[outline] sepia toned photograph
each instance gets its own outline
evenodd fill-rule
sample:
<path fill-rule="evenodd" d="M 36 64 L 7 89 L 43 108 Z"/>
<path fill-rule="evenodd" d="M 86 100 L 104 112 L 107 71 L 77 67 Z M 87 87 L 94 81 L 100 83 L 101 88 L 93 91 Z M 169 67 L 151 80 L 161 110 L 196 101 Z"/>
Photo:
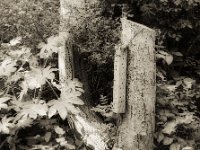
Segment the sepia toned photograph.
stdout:
<path fill-rule="evenodd" d="M 0 150 L 200 150 L 200 0 L 0 0 Z"/>

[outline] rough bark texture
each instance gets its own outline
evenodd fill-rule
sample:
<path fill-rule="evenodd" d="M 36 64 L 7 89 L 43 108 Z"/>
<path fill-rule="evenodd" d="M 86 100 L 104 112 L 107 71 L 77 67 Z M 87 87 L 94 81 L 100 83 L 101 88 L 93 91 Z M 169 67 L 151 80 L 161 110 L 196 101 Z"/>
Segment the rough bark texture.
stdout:
<path fill-rule="evenodd" d="M 79 66 L 78 58 L 74 56 L 73 55 L 75 49 L 78 50 L 74 46 L 73 39 L 74 37 L 73 30 L 76 31 L 81 26 L 82 26 L 85 19 L 84 16 L 86 13 L 86 6 L 89 5 L 95 5 L 95 2 L 99 2 L 90 0 L 90 3 L 85 1 L 85 0 L 74 1 L 68 0 L 60 0 L 61 10 L 60 15 L 61 13 L 61 21 L 60 30 L 62 34 L 66 34 L 66 43 L 64 43 L 59 52 L 59 73 L 61 84 L 65 84 L 66 80 L 73 80 L 73 79 L 76 74 L 75 69 L 76 69 L 82 66 Z M 73 125 L 80 134 L 82 137 L 84 142 L 89 146 L 96 150 L 105 150 L 107 146 L 105 140 L 106 140 L 106 136 L 99 125 L 99 129 L 92 121 L 99 121 L 89 110 L 87 106 L 81 108 L 83 111 L 81 115 L 73 115 L 69 116 L 70 120 L 73 121 Z M 80 74 L 79 77 L 81 77 L 82 81 L 87 80 L 85 76 Z M 87 96 L 85 94 L 84 99 L 87 100 Z M 86 104 L 88 104 L 87 102 L 86 100 Z"/>
<path fill-rule="evenodd" d="M 142 25 L 133 22 L 123 18 L 122 21 L 122 48 L 126 48 L 124 49 L 127 50 L 127 95 L 126 97 L 127 101 L 126 108 L 126 112 L 123 116 L 122 124 L 119 126 L 117 142 L 115 146 L 123 149 L 124 150 L 153 150 L 153 141 L 155 108 L 155 93 L 156 89 L 155 80 L 155 58 L 154 50 L 155 34 L 153 30 Z"/>

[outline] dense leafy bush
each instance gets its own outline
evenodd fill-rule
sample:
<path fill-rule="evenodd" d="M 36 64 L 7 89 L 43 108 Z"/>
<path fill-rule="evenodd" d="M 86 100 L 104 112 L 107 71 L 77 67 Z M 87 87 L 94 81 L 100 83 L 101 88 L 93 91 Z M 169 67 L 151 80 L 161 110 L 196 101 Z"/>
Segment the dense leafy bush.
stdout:
<path fill-rule="evenodd" d="M 2 84 L 0 94 L 1 98 L 0 107 L 1 114 L 0 115 L 1 119 L 0 126 L 1 138 L 5 140 L 0 146 L 6 149 L 8 147 L 4 147 L 4 143 L 7 142 L 11 149 L 22 149 L 23 146 L 25 149 L 34 149 L 34 146 L 48 149 L 48 148 L 52 146 L 56 148 L 63 147 L 70 149 L 75 149 L 75 146 L 68 143 L 65 137 L 66 132 L 60 127 L 58 116 L 57 119 L 51 119 L 54 115 L 59 115 L 62 120 L 65 120 L 68 114 L 76 114 L 81 111 L 75 105 L 83 105 L 83 101 L 78 97 L 83 93 L 82 84 L 75 80 L 67 82 L 66 87 L 61 86 L 55 76 L 58 69 L 51 67 L 51 62 L 48 62 L 48 58 L 52 56 L 53 53 L 57 53 L 60 46 L 60 43 L 64 37 L 52 36 L 47 39 L 47 44 L 41 43 L 39 44 L 41 49 L 37 56 L 31 53 L 31 48 L 21 45 L 21 37 L 16 38 L 7 43 L 2 44 L 1 49 L 1 55 L 0 76 Z M 29 135 L 32 137 L 20 137 L 21 133 L 24 129 L 28 131 L 28 127 L 38 128 L 38 131 L 30 132 L 37 135 Z M 44 90 L 52 91 L 53 93 L 51 98 L 42 96 Z M 24 144 L 17 140 L 27 140 L 27 145 L 22 146 Z M 46 146 L 43 144 L 38 146 L 38 142 L 46 142 Z M 32 138 L 36 140 L 32 143 L 28 142 Z M 45 63 L 39 63 L 42 58 Z M 62 95 L 58 92 L 62 90 Z M 55 139 L 50 141 L 51 138 Z M 45 124 L 49 122 L 51 124 Z M 68 129 L 68 126 L 64 127 Z M 55 131 L 55 133 L 51 133 Z"/>
<path fill-rule="evenodd" d="M 57 74 L 58 74 L 56 54 L 61 46 L 62 41 L 64 38 L 57 35 L 59 26 L 59 1 L 45 1 L 31 0 L 22 1 L 6 0 L 0 2 L 1 22 L 0 26 L 2 30 L 0 30 L 1 41 L 0 54 L 0 79 L 1 83 L 0 88 L 0 119 L 1 117 L 0 126 L 0 149 L 9 149 L 13 150 L 18 149 L 59 149 L 64 148 L 71 149 L 75 149 L 74 141 L 75 139 L 70 133 L 69 125 L 61 120 L 65 120 L 69 113 L 79 113 L 79 109 L 75 106 L 83 103 L 79 97 L 83 91 L 82 88 L 82 84 L 76 80 L 69 82 L 67 87 L 61 87 L 58 81 Z M 60 90 L 64 91 L 62 95 L 60 95 Z M 74 102 L 78 102 L 74 106 Z"/>

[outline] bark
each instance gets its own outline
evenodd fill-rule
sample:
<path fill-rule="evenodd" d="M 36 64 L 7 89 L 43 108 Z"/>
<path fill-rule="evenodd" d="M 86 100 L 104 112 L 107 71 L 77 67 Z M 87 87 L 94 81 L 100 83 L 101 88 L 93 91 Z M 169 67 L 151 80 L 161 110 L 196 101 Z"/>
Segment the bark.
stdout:
<path fill-rule="evenodd" d="M 155 72 L 155 56 L 154 52 L 155 32 L 151 29 L 140 24 L 138 24 L 123 18 L 122 20 L 122 26 L 121 49 L 127 51 L 127 70 L 126 93 L 126 111 L 123 117 L 122 122 L 118 129 L 118 137 L 115 146 L 124 150 L 153 150 L 153 138 L 154 128 L 155 118 L 154 120 L 155 112 L 155 97 L 156 85 Z"/>
<path fill-rule="evenodd" d="M 61 16 L 60 33 L 66 35 L 66 39 L 65 42 L 61 48 L 59 52 L 59 76 L 61 84 L 65 84 L 67 79 L 68 80 L 73 80 L 76 74 L 75 69 L 81 67 L 77 61 L 78 59 L 77 57 L 73 56 L 74 50 L 78 47 L 74 47 L 74 36 L 73 31 L 77 31 L 79 27 L 83 25 L 83 23 L 85 20 L 84 16 L 86 13 L 86 8 L 90 5 L 95 6 L 93 5 L 100 4 L 96 1 L 90 0 L 87 4 L 85 0 L 74 1 L 70 0 L 60 0 L 60 4 L 61 8 L 60 12 Z M 88 109 L 87 105 L 84 107 L 82 107 L 82 111 L 83 110 L 81 114 L 73 115 L 68 116 L 73 123 L 73 127 L 79 132 L 82 137 L 84 142 L 89 146 L 96 150 L 105 150 L 107 146 L 105 141 L 107 141 L 106 136 L 103 132 L 101 127 L 99 126 L 98 128 L 97 124 L 93 123 L 99 121 L 95 115 Z M 78 75 L 82 77 L 82 82 L 86 79 L 85 75 Z M 87 98 L 87 94 L 84 97 L 86 104 L 88 104 Z"/>

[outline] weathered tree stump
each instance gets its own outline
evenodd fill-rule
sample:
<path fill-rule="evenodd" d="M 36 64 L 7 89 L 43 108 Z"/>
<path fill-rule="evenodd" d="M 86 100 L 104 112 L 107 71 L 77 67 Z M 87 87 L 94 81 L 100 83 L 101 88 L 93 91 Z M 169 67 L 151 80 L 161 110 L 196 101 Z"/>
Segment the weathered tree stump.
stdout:
<path fill-rule="evenodd" d="M 155 97 L 155 65 L 154 56 L 155 58 L 154 50 L 155 34 L 153 30 L 140 24 L 138 24 L 123 18 L 122 20 L 122 29 L 121 44 L 116 47 L 115 71 L 114 92 L 113 98 L 114 112 L 117 113 L 124 113 L 122 123 L 119 127 L 117 140 L 115 146 L 123 149 L 124 150 L 153 150 L 153 144 Z M 74 34 L 73 31 L 78 31 L 79 28 L 84 25 L 85 19 L 87 19 L 87 8 L 95 8 L 100 9 L 103 5 L 101 0 L 81 0 L 77 1 L 65 0 L 60 0 L 61 8 L 61 23 L 60 30 L 62 34 L 66 34 L 66 43 L 63 43 L 63 46 L 59 52 L 59 73 L 61 83 L 64 84 L 66 80 L 72 80 L 75 74 L 74 69 L 74 61 L 73 52 L 74 48 L 73 43 Z M 94 117 L 96 116 L 91 117 L 90 111 L 87 107 L 82 113 L 86 115 L 70 115 L 76 129 L 82 136 L 86 144 L 91 146 L 96 150 L 104 150 L 107 148 L 105 140 L 106 140 L 102 133 L 102 129 L 93 124 L 92 121 L 98 122 L 100 121 Z"/>
<path fill-rule="evenodd" d="M 115 146 L 123 149 L 124 150 L 153 150 L 153 139 L 155 118 L 155 103 L 156 81 L 156 72 L 154 44 L 155 42 L 155 32 L 151 29 L 145 26 L 128 20 L 124 18 L 121 19 L 122 23 L 122 30 L 121 45 L 120 49 L 122 54 L 121 58 L 126 58 L 127 54 L 127 67 L 116 70 L 117 71 L 126 71 L 126 73 L 115 73 L 117 77 L 114 79 L 119 81 L 114 85 L 114 89 L 123 94 L 114 95 L 114 107 L 116 112 L 121 113 L 125 110 L 123 117 L 122 123 L 119 127 L 118 132 L 118 136 L 117 141 Z M 126 63 L 126 59 L 117 59 L 119 60 L 115 66 L 124 66 Z M 124 96 L 126 99 L 126 109 L 125 105 Z M 119 107 L 119 106 L 115 104 L 120 104 L 124 105 Z M 124 92 L 126 87 L 126 96 Z M 126 81 L 123 80 L 127 77 Z"/>
<path fill-rule="evenodd" d="M 66 35 L 66 38 L 65 43 L 61 44 L 64 45 L 60 48 L 59 55 L 59 75 L 60 81 L 63 86 L 69 80 L 73 80 L 75 76 L 75 69 L 77 69 L 77 67 L 83 67 L 78 64 L 73 62 L 75 61 L 73 60 L 78 61 L 77 56 L 73 56 L 73 53 L 77 51 L 76 47 L 74 45 L 74 34 L 83 24 L 84 26 L 85 16 L 87 13 L 86 11 L 89 5 L 90 6 L 95 7 L 95 5 L 99 6 L 99 1 L 95 1 L 91 0 L 87 2 L 88 1 L 82 0 L 77 1 L 65 0 L 60 0 L 61 9 L 60 10 L 61 19 L 60 30 L 60 34 L 65 35 Z M 100 125 L 99 124 L 99 128 L 94 122 L 95 122 L 100 124 L 99 120 L 89 108 L 88 110 L 88 105 L 87 96 L 85 95 L 83 96 L 87 105 L 81 107 L 82 112 L 81 114 L 73 115 L 68 116 L 73 123 L 73 126 L 78 132 L 82 137 L 83 141 L 89 146 L 96 150 L 105 150 L 107 147 L 106 142 L 107 138 L 105 134 L 102 130 Z M 81 75 L 82 81 L 86 80 L 85 74 Z"/>

